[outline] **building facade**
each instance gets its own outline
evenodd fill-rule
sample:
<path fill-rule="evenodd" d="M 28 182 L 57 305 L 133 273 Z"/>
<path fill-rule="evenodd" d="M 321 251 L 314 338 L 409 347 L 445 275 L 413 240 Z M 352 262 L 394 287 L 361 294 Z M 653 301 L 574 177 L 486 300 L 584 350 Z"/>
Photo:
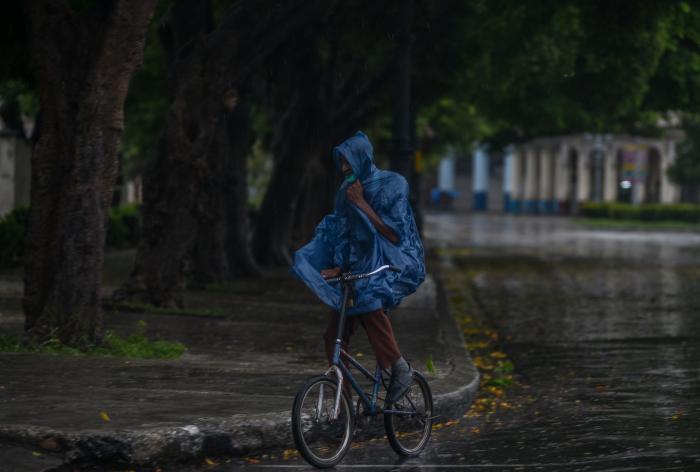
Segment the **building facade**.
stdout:
<path fill-rule="evenodd" d="M 473 211 L 500 209 L 512 213 L 551 214 L 576 214 L 579 205 L 584 202 L 673 203 L 680 202 L 681 188 L 668 178 L 666 171 L 676 158 L 676 145 L 682 136 L 669 133 L 659 138 L 604 134 L 582 134 L 540 138 L 508 147 L 489 164 L 489 157 L 480 146 L 474 152 L 472 162 L 472 179 Z M 485 201 L 486 195 L 499 202 L 492 202 Z M 494 199 L 494 191 L 502 194 Z"/>

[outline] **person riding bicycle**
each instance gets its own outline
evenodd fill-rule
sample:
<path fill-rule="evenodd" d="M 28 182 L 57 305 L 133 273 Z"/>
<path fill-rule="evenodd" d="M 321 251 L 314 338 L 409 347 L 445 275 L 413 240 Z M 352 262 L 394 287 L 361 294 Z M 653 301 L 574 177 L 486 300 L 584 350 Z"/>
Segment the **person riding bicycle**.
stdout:
<path fill-rule="evenodd" d="M 325 303 L 334 309 L 324 335 L 326 356 L 331 364 L 342 300 L 342 291 L 339 285 L 326 281 L 345 272 L 364 273 L 386 264 L 399 268 L 401 272 L 385 271 L 377 276 L 356 281 L 347 311 L 348 317 L 342 341 L 343 350 L 348 350 L 350 337 L 358 320 L 363 325 L 380 367 L 392 371 L 387 401 L 393 403 L 402 397 L 410 385 L 413 374 L 412 369 L 401 354 L 386 310 L 396 307 L 404 297 L 415 291 L 425 278 L 424 251 L 408 199 L 408 183 L 404 177 L 394 172 L 379 169 L 374 165 L 373 149 L 368 137 L 360 131 L 333 149 L 333 155 L 337 168 L 346 178 L 336 194 L 334 212 L 324 217 L 315 230 L 312 240 L 294 253 L 294 264 L 289 270 L 303 281 Z"/>

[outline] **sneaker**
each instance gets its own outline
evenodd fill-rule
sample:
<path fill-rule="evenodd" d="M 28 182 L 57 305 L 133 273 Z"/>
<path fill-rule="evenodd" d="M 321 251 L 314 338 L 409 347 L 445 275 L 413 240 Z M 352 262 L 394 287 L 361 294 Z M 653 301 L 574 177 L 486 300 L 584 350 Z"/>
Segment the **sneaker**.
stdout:
<path fill-rule="evenodd" d="M 413 374 L 413 370 L 403 357 L 401 357 L 392 365 L 392 374 L 386 400 L 387 403 L 394 403 L 400 399 L 408 390 L 412 382 Z"/>

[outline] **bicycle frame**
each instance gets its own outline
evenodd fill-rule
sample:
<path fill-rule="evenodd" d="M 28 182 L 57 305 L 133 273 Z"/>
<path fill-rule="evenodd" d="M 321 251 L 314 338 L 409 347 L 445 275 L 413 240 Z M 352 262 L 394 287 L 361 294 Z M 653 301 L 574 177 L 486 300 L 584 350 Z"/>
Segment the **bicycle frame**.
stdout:
<path fill-rule="evenodd" d="M 343 298 L 332 360 L 332 364 L 326 372 L 326 376 L 334 371 L 338 382 L 338 386 L 332 416 L 334 420 L 338 418 L 343 381 L 346 378 L 365 406 L 372 417 L 380 413 L 387 414 L 399 414 L 406 415 L 410 412 L 386 409 L 377 410 L 377 402 L 379 390 L 382 383 L 382 370 L 378 363 L 373 374 L 342 348 L 342 338 L 346 315 L 346 309 L 353 281 L 340 279 L 343 286 Z M 369 399 L 350 371 L 341 361 L 341 357 L 345 359 L 361 373 L 373 382 L 371 395 Z M 321 388 L 319 399 L 319 406 L 322 402 L 324 392 Z"/>

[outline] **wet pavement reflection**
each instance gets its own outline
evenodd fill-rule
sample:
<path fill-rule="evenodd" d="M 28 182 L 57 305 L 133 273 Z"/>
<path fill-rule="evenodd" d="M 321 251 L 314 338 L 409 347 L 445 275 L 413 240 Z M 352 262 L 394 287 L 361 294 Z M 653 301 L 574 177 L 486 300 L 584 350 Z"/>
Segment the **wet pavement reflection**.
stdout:
<path fill-rule="evenodd" d="M 430 220 L 431 240 L 463 245 L 474 250 L 463 261 L 466 270 L 477 272 L 474 286 L 481 307 L 505 336 L 513 336 L 506 347 L 520 377 L 536 400 L 515 417 L 513 427 L 486 434 L 474 442 L 469 454 L 475 462 L 503 457 L 530 464 L 552 464 L 572 461 L 572 468 L 596 470 L 700 470 L 700 266 L 700 233 L 640 233 L 582 230 L 569 221 L 560 219 L 479 217 L 459 220 L 436 214 Z M 489 457 L 488 449 L 501 452 Z M 487 448 L 479 453 L 482 442 Z"/>
<path fill-rule="evenodd" d="M 660 470 L 700 471 L 700 233 L 602 231 L 581 229 L 571 219 L 433 214 L 426 216 L 427 239 L 436 246 L 468 248 L 460 258 L 448 262 L 474 274 L 473 289 L 479 307 L 508 340 L 503 347 L 515 365 L 520 386 L 511 393 L 511 402 L 522 406 L 472 422 L 465 420 L 436 432 L 430 448 L 420 458 L 399 462 L 383 440 L 362 444 L 349 452 L 342 467 L 372 470 L 445 470 L 459 467 L 468 470 L 532 470 L 603 471 Z M 283 467 L 307 469 L 300 460 L 263 459 L 257 464 L 251 461 L 219 466 L 211 470 L 278 470 Z"/>

